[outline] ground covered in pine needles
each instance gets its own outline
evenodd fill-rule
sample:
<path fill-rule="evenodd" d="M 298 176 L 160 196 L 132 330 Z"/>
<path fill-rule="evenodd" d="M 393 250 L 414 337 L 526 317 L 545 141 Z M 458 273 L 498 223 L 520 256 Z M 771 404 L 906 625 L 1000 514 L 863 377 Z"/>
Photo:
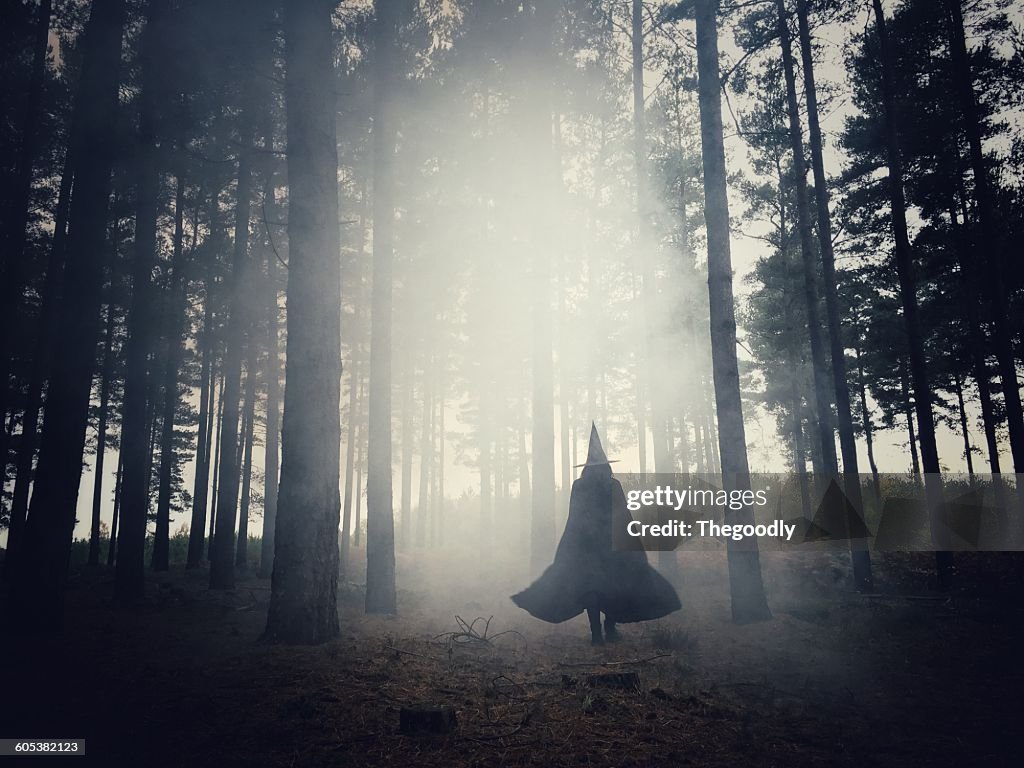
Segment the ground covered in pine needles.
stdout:
<path fill-rule="evenodd" d="M 204 571 L 151 575 L 147 603 L 133 611 L 113 608 L 111 572 L 76 569 L 71 578 L 64 635 L 25 644 L 0 630 L 2 737 L 87 738 L 87 764 L 108 766 L 795 766 L 1019 765 L 1024 607 L 1018 565 L 1003 555 L 959 559 L 959 588 L 945 596 L 930 591 L 926 556 L 893 556 L 875 562 L 879 594 L 864 597 L 851 592 L 842 555 L 764 555 L 773 620 L 739 627 L 729 621 L 724 555 L 703 553 L 680 556 L 682 611 L 662 621 L 622 627 L 622 643 L 592 648 L 585 617 L 555 627 L 533 620 L 507 600 L 524 577 L 499 576 L 479 563 L 460 567 L 453 556 L 401 556 L 398 617 L 366 617 L 358 577 L 340 587 L 341 636 L 318 647 L 279 647 L 261 643 L 270 583 L 244 576 L 234 592 L 209 593 Z M 402 707 L 453 707 L 458 723 L 448 734 L 403 734 L 399 728 Z"/>

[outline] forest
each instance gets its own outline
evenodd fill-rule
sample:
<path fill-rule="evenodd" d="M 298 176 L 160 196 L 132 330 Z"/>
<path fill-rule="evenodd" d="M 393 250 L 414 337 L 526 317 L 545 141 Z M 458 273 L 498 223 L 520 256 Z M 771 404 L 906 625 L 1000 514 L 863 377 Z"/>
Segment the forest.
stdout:
<path fill-rule="evenodd" d="M 1005 0 L 0 0 L 0 738 L 81 739 L 95 765 L 331 766 L 1013 765 L 1019 758 L 1019 647 L 1024 638 L 1024 368 L 1024 1 Z M 623 624 L 619 644 L 591 648 L 581 622 L 541 623 L 509 600 L 562 555 L 580 468 L 594 465 L 594 433 L 624 478 L 703 477 L 749 495 L 755 475 L 795 477 L 801 496 L 781 517 L 809 520 L 832 484 L 873 532 L 901 492 L 922 497 L 926 543 L 887 549 L 856 535 L 789 551 L 725 540 L 647 555 L 683 607 L 661 619 Z M 980 546 L 960 546 L 944 518 L 952 496 L 999 521 Z M 754 523 L 753 509 L 736 504 L 724 522 Z"/>

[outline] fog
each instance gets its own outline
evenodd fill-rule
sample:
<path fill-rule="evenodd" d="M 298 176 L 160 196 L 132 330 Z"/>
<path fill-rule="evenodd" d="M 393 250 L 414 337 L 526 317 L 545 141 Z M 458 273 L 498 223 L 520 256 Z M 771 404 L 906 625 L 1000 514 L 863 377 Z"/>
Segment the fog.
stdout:
<path fill-rule="evenodd" d="M 716 451 L 710 369 L 698 119 L 690 21 L 654 26 L 645 34 L 642 188 L 639 192 L 627 8 L 612 4 L 603 23 L 580 16 L 592 37 L 565 56 L 557 84 L 536 72 L 523 51 L 508 43 L 520 32 L 506 16 L 466 16 L 445 6 L 431 20 L 407 20 L 404 79 L 391 99 L 397 122 L 394 315 L 393 470 L 396 515 L 444 500 L 528 515 L 529 504 L 519 496 L 530 487 L 537 317 L 547 326 L 542 357 L 550 357 L 551 446 L 559 516 L 565 515 L 565 484 L 575 478 L 592 421 L 597 424 L 618 472 L 654 471 L 653 398 L 671 421 L 672 469 L 703 470 L 708 446 Z M 372 242 L 368 52 L 356 37 L 364 9 L 346 4 L 336 15 L 340 45 L 339 118 L 343 320 L 342 458 L 347 453 L 352 418 L 350 389 L 357 389 L 355 477 L 343 487 L 357 498 L 360 461 L 364 461 Z M 761 239 L 770 224 L 744 214 L 747 204 L 737 187 L 739 174 L 756 179 L 744 138 L 727 126 L 728 162 L 736 183 L 730 188 L 736 294 L 740 297 L 739 359 L 752 366 L 741 312 L 752 269 L 770 247 Z M 771 473 L 791 469 L 790 449 L 757 394 L 763 383 L 755 366 L 744 386 L 748 450 L 752 469 Z M 835 51 L 858 24 L 826 24 L 815 31 L 824 48 L 818 79 L 835 92 L 822 119 L 826 137 L 835 136 L 852 110 L 845 72 Z M 879 432 L 875 448 L 882 472 L 908 471 L 905 431 L 896 427 Z M 88 537 L 94 462 L 88 459 L 81 486 L 76 537 Z M 957 435 L 943 422 L 938 433 L 944 465 L 957 472 L 965 466 Z M 287 256 L 285 221 L 268 221 L 265 210 L 251 228 L 271 230 L 270 244 Z M 115 449 L 107 462 L 101 513 L 109 526 L 117 461 Z M 730 114 L 740 120 L 761 95 L 736 92 L 726 84 Z M 537 102 L 547 94 L 553 116 L 549 133 L 537 128 Z M 480 458 L 487 446 L 492 499 L 481 500 Z M 259 495 L 265 456 L 254 452 L 254 492 Z M 183 488 L 193 487 L 195 463 L 187 456 L 182 473 Z M 743 52 L 725 35 L 722 48 L 729 60 L 739 60 Z M 187 524 L 187 509 L 180 499 L 171 529 Z M 841 169 L 844 155 L 829 141 L 828 160 Z M 188 395 L 198 410 L 198 386 Z M 257 442 L 266 421 L 258 416 Z"/>

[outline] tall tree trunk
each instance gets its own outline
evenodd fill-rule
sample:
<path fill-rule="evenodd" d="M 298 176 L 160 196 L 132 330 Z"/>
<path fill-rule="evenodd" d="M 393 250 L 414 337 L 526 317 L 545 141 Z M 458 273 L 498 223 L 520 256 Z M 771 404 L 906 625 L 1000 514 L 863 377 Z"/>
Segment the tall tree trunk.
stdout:
<path fill-rule="evenodd" d="M 165 571 L 169 569 L 170 512 L 173 476 L 178 460 L 174 444 L 175 421 L 179 403 L 178 383 L 182 354 L 182 319 L 186 314 L 187 284 L 183 242 L 184 233 L 185 179 L 179 171 L 176 184 L 171 286 L 168 298 L 167 315 L 165 322 L 167 351 L 163 385 L 164 393 L 157 508 L 157 515 L 151 566 L 154 570 Z"/>
<path fill-rule="evenodd" d="M 150 380 L 147 414 L 148 445 L 146 455 L 146 516 L 147 526 L 151 515 L 151 503 L 153 498 L 155 461 L 157 448 L 158 427 L 161 420 L 158 416 L 156 405 L 159 392 L 158 378 L 151 369 L 148 376 Z"/>
<path fill-rule="evenodd" d="M 355 504 L 353 542 L 356 548 L 362 547 L 362 503 L 364 496 L 363 476 L 366 463 L 366 436 L 367 428 L 363 410 L 361 410 L 357 441 L 357 450 L 355 480 Z M 366 396 L 365 387 L 360 383 L 360 403 L 365 402 Z"/>
<path fill-rule="evenodd" d="M 348 561 L 350 552 L 353 494 L 359 492 L 358 486 L 354 481 L 357 435 L 357 428 L 362 405 L 359 398 L 360 386 L 358 371 L 359 367 L 354 345 L 353 352 L 349 367 L 349 387 L 348 430 L 346 450 L 346 466 L 341 541 L 341 560 L 340 569 L 343 577 L 348 576 Z"/>
<path fill-rule="evenodd" d="M 210 477 L 210 435 L 212 431 L 213 370 L 212 359 L 214 355 L 212 334 L 213 312 L 212 292 L 213 288 L 213 261 L 211 257 L 206 266 L 203 329 L 199 338 L 201 361 L 201 380 L 199 426 L 197 443 L 195 480 L 186 567 L 191 570 L 201 565 L 207 515 L 208 493 Z"/>
<path fill-rule="evenodd" d="M 749 478 L 736 347 L 736 327 L 732 280 L 727 184 L 721 108 L 717 18 L 718 0 L 696 0 L 697 57 L 699 78 L 698 85 L 704 177 L 705 215 L 708 244 L 708 274 L 711 339 L 715 393 L 719 425 L 719 442 L 724 479 L 727 489 L 749 490 Z M 756 544 L 739 546 L 730 539 L 727 543 L 733 620 L 740 623 L 770 618 L 770 613 L 765 596 Z M 726 522 L 752 525 L 755 519 L 749 506 L 737 511 L 726 511 Z"/>
<path fill-rule="evenodd" d="M 415 405 L 414 398 L 414 364 L 409 360 L 405 365 L 403 390 L 402 413 L 401 417 L 402 425 L 401 494 L 401 532 L 400 541 L 403 549 L 409 548 L 412 531 L 411 504 L 414 432 L 413 411 Z"/>
<path fill-rule="evenodd" d="M 518 441 L 517 451 L 519 462 L 519 498 L 521 509 L 520 520 L 529 520 L 530 505 L 532 498 L 529 455 L 527 447 L 525 420 L 523 418 L 517 431 Z"/>
<path fill-rule="evenodd" d="M 810 491 L 806 468 L 806 451 L 803 440 L 803 427 L 801 415 L 802 401 L 796 376 L 790 376 L 790 383 L 791 423 L 792 447 L 794 458 L 794 472 L 797 476 L 801 500 L 801 508 L 803 517 L 809 522 L 812 518 L 810 499 Z"/>
<path fill-rule="evenodd" d="M 478 416 L 476 437 L 478 456 L 480 499 L 478 527 L 478 540 L 481 556 L 486 558 L 486 547 L 492 538 L 496 490 L 492 447 L 494 438 L 492 432 L 495 399 L 492 390 L 494 378 L 494 367 L 491 356 L 487 354 L 488 341 L 484 335 L 474 340 L 480 351 L 477 385 Z M 490 213 L 490 203 L 493 198 L 493 164 L 489 154 L 482 159 L 484 180 L 479 203 L 480 246 L 477 255 L 478 278 L 480 282 L 479 293 L 488 299 L 495 295 L 495 278 L 490 230 L 493 218 Z M 488 67 L 481 72 L 481 110 L 480 140 L 488 147 L 493 140 L 491 125 L 492 93 L 491 85 L 492 73 Z"/>
<path fill-rule="evenodd" d="M 507 521 L 507 510 L 508 488 L 505 469 L 506 463 L 505 430 L 501 430 L 495 434 L 494 461 L 494 519 L 496 525 L 500 521 Z"/>
<path fill-rule="evenodd" d="M 566 260 L 563 256 L 560 260 L 560 267 L 558 285 L 558 306 L 559 348 L 558 352 L 559 374 L 558 392 L 559 402 L 559 436 L 561 481 L 560 494 L 558 505 L 558 517 L 562 517 L 562 510 L 568 510 L 573 470 L 571 458 L 572 443 L 571 437 L 570 401 L 572 394 L 570 382 L 568 357 L 571 344 L 569 338 L 569 315 L 567 307 L 567 289 Z M 481 504 L 484 504 L 483 494 L 484 486 L 484 464 L 481 463 Z M 484 441 L 481 441 L 481 461 L 485 462 L 484 453 L 489 454 L 489 446 L 484 450 Z M 488 505 L 490 492 L 490 480 L 489 475 L 487 481 Z M 486 461 L 488 475 L 490 471 L 488 454 Z M 562 526 L 556 525 L 556 534 Z"/>
<path fill-rule="evenodd" d="M 685 411 L 680 406 L 678 419 L 679 445 L 678 451 L 680 471 L 684 474 L 689 474 L 691 463 L 691 451 L 688 433 L 688 428 Z"/>
<path fill-rule="evenodd" d="M 99 413 L 97 431 L 96 463 L 95 463 L 88 563 L 91 566 L 99 566 L 100 530 L 104 461 L 105 457 L 110 390 L 113 371 L 113 335 L 115 315 L 114 305 L 111 301 L 107 308 L 107 313 L 103 359 L 101 374 Z"/>
<path fill-rule="evenodd" d="M 1024 418 L 1010 320 L 1010 312 L 1005 295 L 1006 283 L 1003 252 L 998 234 L 1000 229 L 982 143 L 980 118 L 974 86 L 974 79 L 967 50 L 961 0 L 944 0 L 950 29 L 951 51 L 956 73 L 956 82 L 968 140 L 982 246 L 987 274 L 984 284 L 987 288 L 992 308 L 993 334 L 994 348 L 1002 380 L 1011 452 L 1015 473 L 1024 474 Z M 1024 511 L 1024 482 L 1017 482 L 1017 489 L 1022 513 Z"/>
<path fill-rule="evenodd" d="M 94 0 L 81 47 L 82 66 L 70 144 L 75 162 L 75 192 L 70 209 L 65 282 L 77 288 L 62 299 L 55 338 L 60 340 L 59 353 L 54 355 L 49 377 L 48 398 L 31 512 L 25 523 L 21 562 L 15 572 L 11 598 L 15 627 L 27 631 L 59 628 L 62 618 L 63 590 L 74 527 L 102 296 L 105 233 L 111 170 L 115 153 L 121 44 L 125 12 L 123 0 Z"/>
<path fill-rule="evenodd" d="M 706 458 L 707 454 L 705 448 L 703 436 L 703 432 L 701 427 L 702 421 L 702 417 L 698 411 L 694 416 L 693 422 L 694 440 L 696 451 L 696 470 L 698 474 L 704 474 L 709 472 Z"/>
<path fill-rule="evenodd" d="M 869 464 L 871 470 L 877 505 L 880 514 L 882 507 L 882 502 L 880 478 L 874 452 L 874 446 L 873 427 L 867 400 L 866 384 L 859 349 L 855 349 L 857 368 L 858 385 L 860 400 L 862 420 Z"/>
<path fill-rule="evenodd" d="M 255 345 L 252 340 L 249 345 L 249 358 L 247 362 L 246 382 L 244 400 L 242 473 L 239 506 L 238 537 L 236 542 L 235 565 L 242 572 L 248 568 L 248 526 L 251 502 L 252 459 L 255 419 L 256 377 L 257 362 L 255 352 Z"/>
<path fill-rule="evenodd" d="M 217 512 L 219 495 L 221 443 L 221 435 L 223 428 L 225 382 L 223 372 L 219 378 L 217 402 L 216 431 L 215 451 L 213 469 L 213 480 L 211 500 L 211 509 L 209 519 L 209 528 L 207 540 L 207 560 L 211 559 L 213 554 L 213 545 L 215 536 Z"/>
<path fill-rule="evenodd" d="M 807 324 L 810 341 L 813 377 L 819 434 L 826 471 L 833 474 L 838 471 L 832 422 L 831 404 L 819 315 L 818 281 L 806 179 L 806 167 L 789 27 L 786 15 L 784 0 L 776 0 L 778 34 L 780 38 L 785 75 L 790 146 L 793 157 L 799 239 L 802 258 Z"/>
<path fill-rule="evenodd" d="M 215 589 L 231 589 L 234 585 L 235 515 L 238 505 L 241 468 L 239 434 L 242 365 L 249 322 L 248 294 L 250 266 L 249 235 L 254 169 L 250 136 L 239 156 L 235 214 L 233 263 L 229 289 L 229 301 L 225 349 L 222 367 L 224 382 L 222 398 L 223 408 L 219 433 L 219 487 L 217 495 L 217 518 L 210 556 L 210 588 Z"/>
<path fill-rule="evenodd" d="M 115 483 L 114 500 L 107 556 L 107 567 L 110 568 L 114 567 L 116 559 L 116 546 L 119 518 L 123 472 L 123 452 L 119 451 L 118 462 Z"/>
<path fill-rule="evenodd" d="M 563 509 L 567 512 L 569 501 L 573 470 L 570 459 L 571 448 L 570 439 L 570 392 L 568 356 L 570 344 L 569 340 L 567 299 L 568 269 L 568 255 L 563 243 L 558 242 L 557 302 L 558 346 L 557 350 L 558 368 L 559 442 L 560 487 L 554 514 L 556 535 L 562 528 Z M 554 166 L 557 171 L 557 192 L 562 198 L 565 185 L 562 158 L 562 115 L 558 109 L 553 109 L 552 121 Z"/>
<path fill-rule="evenodd" d="M 391 433 L 393 244 L 394 216 L 394 160 L 396 132 L 394 89 L 398 9 L 393 1 L 377 0 L 374 4 L 375 18 L 375 43 L 373 146 L 373 277 L 372 281 L 367 486 L 367 582 L 365 608 L 367 613 L 396 613 Z"/>
<path fill-rule="evenodd" d="M 445 460 L 445 361 L 443 355 L 437 368 L 438 385 L 437 414 L 436 420 L 437 430 L 437 436 L 436 489 L 434 508 L 434 529 L 436 533 L 432 538 L 435 546 L 440 546 L 443 542 L 445 478 L 444 479 Z"/>
<path fill-rule="evenodd" d="M 43 100 L 49 29 L 52 7 L 52 0 L 40 0 L 33 31 L 33 57 L 26 99 L 18 121 L 19 146 L 14 162 L 12 189 L 8 190 L 7 208 L 4 212 L 2 261 L 0 265 L 0 361 L 0 413 L 6 413 L 9 400 L 9 378 L 12 360 L 9 350 L 10 335 L 22 303 L 25 275 L 24 249 L 30 208 L 34 162 L 41 133 L 38 128 Z M 7 433 L 0 429 L 0 481 L 5 481 L 8 457 Z"/>
<path fill-rule="evenodd" d="M 816 476 L 824 477 L 827 472 L 821 450 L 821 440 L 811 440 L 808 448 L 813 472 Z M 812 390 L 807 397 L 807 403 L 804 410 L 807 427 L 807 432 L 815 434 L 820 434 L 814 406 L 814 395 Z"/>
<path fill-rule="evenodd" d="M 636 436 L 638 451 L 638 468 L 640 474 L 646 474 L 648 470 L 647 449 L 646 394 L 646 359 L 648 355 L 644 352 L 637 352 L 635 361 L 636 369 L 633 377 L 636 427 Z M 637 308 L 641 303 L 641 293 L 638 289 L 636 272 L 631 264 L 630 278 L 631 305 Z M 644 346 L 646 346 L 647 334 L 645 328 L 644 339 Z M 647 312 L 640 310 L 645 316 Z"/>
<path fill-rule="evenodd" d="M 18 447 L 15 484 L 11 506 L 6 555 L 4 562 L 3 576 L 6 580 L 11 578 L 20 546 L 29 504 L 30 487 L 33 479 L 43 388 L 52 363 L 52 351 L 56 342 L 59 301 L 64 265 L 67 224 L 73 180 L 73 167 L 71 151 L 69 146 L 65 151 L 64 161 L 55 214 L 54 229 L 49 252 L 40 310 L 36 328 L 35 342 L 21 436 Z M 118 239 L 115 235 L 113 253 L 117 253 Z"/>
<path fill-rule="evenodd" d="M 287 71 L 285 87 L 288 131 L 289 213 L 288 218 L 289 252 L 286 367 L 281 473 L 271 597 L 266 634 L 269 639 L 297 643 L 321 643 L 339 634 L 337 606 L 340 438 L 341 294 L 336 125 L 336 106 L 331 7 L 316 0 L 302 0 L 284 5 Z"/>
<path fill-rule="evenodd" d="M 895 242 L 895 256 L 910 359 L 910 371 L 917 418 L 927 501 L 932 528 L 933 544 L 937 547 L 936 558 L 939 587 L 948 587 L 952 568 L 952 558 L 948 550 L 942 519 L 943 487 L 931 404 L 932 400 L 924 351 L 924 341 L 918 311 L 917 289 L 912 250 L 907 227 L 902 160 L 900 152 L 895 89 L 893 81 L 893 59 L 881 0 L 872 0 L 880 46 L 883 100 L 890 203 Z"/>
<path fill-rule="evenodd" d="M 248 248 L 253 176 L 251 148 L 245 148 L 239 158 L 236 203 L 233 263 L 229 289 L 229 301 L 225 349 L 222 367 L 224 381 L 222 397 L 222 413 L 219 434 L 219 486 L 217 494 L 217 516 L 210 554 L 210 587 L 214 589 L 230 589 L 234 587 L 235 512 L 238 506 L 240 475 L 239 455 L 240 451 L 239 432 L 242 363 L 248 325 L 248 317 L 249 255 Z"/>
<path fill-rule="evenodd" d="M 905 364 L 901 361 L 900 368 L 902 403 L 909 436 L 909 448 L 912 460 L 912 472 L 915 477 L 919 476 L 921 471 L 917 443 L 917 437 L 914 425 L 914 411 L 911 400 L 908 377 Z"/>
<path fill-rule="evenodd" d="M 816 205 L 818 241 L 822 268 L 822 280 L 825 297 L 834 391 L 846 495 L 854 509 L 863 514 L 864 506 L 860 482 L 858 460 L 846 367 L 845 346 L 843 340 L 832 237 L 832 231 L 828 188 L 824 169 L 822 133 L 820 128 L 813 56 L 807 9 L 807 0 L 797 0 L 797 10 L 804 85 L 806 98 Z M 850 545 L 856 588 L 865 592 L 872 588 L 871 559 L 864 540 L 850 538 Z M 784 0 L 777 0 L 784 37 L 784 54 L 790 51 L 789 30 L 784 15 Z M 794 103 L 796 98 L 792 56 L 790 52 L 786 74 L 788 91 Z M 805 188 L 806 176 L 798 171 L 798 189 Z M 835 446 L 833 436 L 829 428 L 828 442 L 834 456 Z M 793 111 L 791 103 L 791 118 L 795 118 L 799 133 L 799 110 Z M 802 152 L 802 137 L 799 143 Z"/>
<path fill-rule="evenodd" d="M 953 227 L 958 261 L 962 272 L 967 278 L 969 294 L 965 303 L 966 322 L 965 327 L 966 344 L 969 350 L 972 375 L 977 386 L 991 474 L 1000 475 L 999 441 L 996 429 L 996 418 L 991 391 L 991 379 L 986 358 L 987 345 L 980 310 L 982 288 L 979 284 L 978 270 L 966 250 L 965 235 L 957 213 L 955 201 L 951 201 L 949 208 L 950 220 Z"/>
<path fill-rule="evenodd" d="M 658 360 L 663 351 L 657 341 L 661 337 L 653 316 L 657 309 L 657 279 L 651 242 L 648 233 L 651 228 L 651 203 L 649 185 L 645 120 L 643 0 L 632 0 L 631 13 L 631 31 L 633 118 L 633 148 L 636 189 L 637 221 L 636 245 L 640 261 L 642 285 L 641 291 L 645 330 L 645 376 L 651 409 L 651 433 L 653 441 L 654 471 L 659 474 L 669 474 L 674 470 L 667 435 L 666 393 L 658 375 Z M 674 556 L 669 559 L 661 558 L 660 562 L 671 567 L 677 563 Z"/>
<path fill-rule="evenodd" d="M 523 71 L 528 90 L 528 124 L 530 157 L 522 159 L 536 170 L 535 189 L 530 191 L 534 207 L 529 236 L 532 253 L 531 295 L 532 393 L 531 414 L 532 506 L 530 520 L 530 571 L 538 575 L 551 561 L 555 544 L 554 518 L 555 496 L 554 417 L 554 388 L 551 292 L 552 192 L 560 178 L 560 170 L 554 164 L 552 128 L 552 77 L 555 67 L 551 36 L 555 25 L 557 9 L 555 0 L 536 0 L 523 6 L 529 16 L 526 49 L 527 63 Z"/>
<path fill-rule="evenodd" d="M 267 283 L 267 352 L 265 366 L 265 376 L 267 389 L 265 454 L 264 467 L 265 480 L 264 497 L 264 514 L 259 575 L 264 579 L 272 576 L 274 552 L 274 540 L 278 501 L 280 430 L 280 377 L 277 276 L 277 257 L 270 247 L 266 251 Z M 270 195 L 272 200 L 274 188 L 271 184 Z"/>
<path fill-rule="evenodd" d="M 362 466 L 359 449 L 362 440 L 360 428 L 364 408 L 363 383 L 366 374 L 361 371 L 365 364 L 361 347 L 363 336 L 363 318 L 365 314 L 364 287 L 364 269 L 368 229 L 367 219 L 370 212 L 367 173 L 364 173 L 360 186 L 357 248 L 353 266 L 354 270 L 349 289 L 353 296 L 353 308 L 351 326 L 348 335 L 350 339 L 349 382 L 349 416 L 347 441 L 343 520 L 341 538 L 341 559 L 340 568 L 343 578 L 348 574 L 353 532 L 352 519 L 352 508 L 355 497 L 361 493 L 360 482 L 356 478 L 356 466 Z"/>
<path fill-rule="evenodd" d="M 123 604 L 141 600 L 144 594 L 144 552 L 149 502 L 150 479 L 147 448 L 149 436 L 147 414 L 156 410 L 147 396 L 151 389 L 148 358 L 155 349 L 157 338 L 156 296 L 151 276 L 156 259 L 160 180 L 157 126 L 161 95 L 158 91 L 158 54 L 155 50 L 166 5 L 165 0 L 155 0 L 147 6 L 147 17 L 140 45 L 141 81 L 137 151 L 135 238 L 133 251 L 132 296 L 128 319 L 129 335 L 127 345 L 122 423 L 122 449 L 125 453 L 122 487 L 122 504 L 115 583 L 115 599 Z"/>
<path fill-rule="evenodd" d="M 480 478 L 480 513 L 478 542 L 481 548 L 481 555 L 485 556 L 484 548 L 492 541 L 495 515 L 495 498 L 497 494 L 496 469 L 495 465 L 493 441 L 490 430 L 490 418 L 486 408 L 482 404 L 478 429 L 478 442 Z"/>
<path fill-rule="evenodd" d="M 973 448 L 971 444 L 968 422 L 962 387 L 962 380 L 958 377 L 954 378 L 955 391 L 957 398 L 959 420 L 964 444 L 964 454 L 966 461 L 969 475 L 972 485 L 974 481 Z"/>
<path fill-rule="evenodd" d="M 421 430 L 421 442 L 419 476 L 419 486 L 418 505 L 416 523 L 416 546 L 421 548 L 426 545 L 427 521 L 430 507 L 429 488 L 430 467 L 432 462 L 431 455 L 432 444 L 430 423 L 432 412 L 432 389 L 430 381 L 429 370 L 433 362 L 432 356 L 428 354 L 424 359 L 422 400 L 423 404 Z"/>

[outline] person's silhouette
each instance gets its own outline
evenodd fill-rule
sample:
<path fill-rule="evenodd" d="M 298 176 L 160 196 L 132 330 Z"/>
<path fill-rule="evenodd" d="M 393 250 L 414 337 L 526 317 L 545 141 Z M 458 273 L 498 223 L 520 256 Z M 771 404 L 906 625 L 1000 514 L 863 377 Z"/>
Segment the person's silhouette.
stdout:
<path fill-rule="evenodd" d="M 587 461 L 579 478 L 572 486 L 568 519 L 553 562 L 531 586 L 511 598 L 514 602 L 537 618 L 554 623 L 564 622 L 586 610 L 590 623 L 593 644 L 619 640 L 616 624 L 658 619 L 680 608 L 681 604 L 673 587 L 648 564 L 644 550 L 616 551 L 612 545 L 614 527 L 620 526 L 624 529 L 631 519 L 621 484 L 613 477 L 609 461 L 602 447 L 596 428 L 592 425 Z M 601 630 L 601 612 L 605 617 L 604 635 Z"/>

